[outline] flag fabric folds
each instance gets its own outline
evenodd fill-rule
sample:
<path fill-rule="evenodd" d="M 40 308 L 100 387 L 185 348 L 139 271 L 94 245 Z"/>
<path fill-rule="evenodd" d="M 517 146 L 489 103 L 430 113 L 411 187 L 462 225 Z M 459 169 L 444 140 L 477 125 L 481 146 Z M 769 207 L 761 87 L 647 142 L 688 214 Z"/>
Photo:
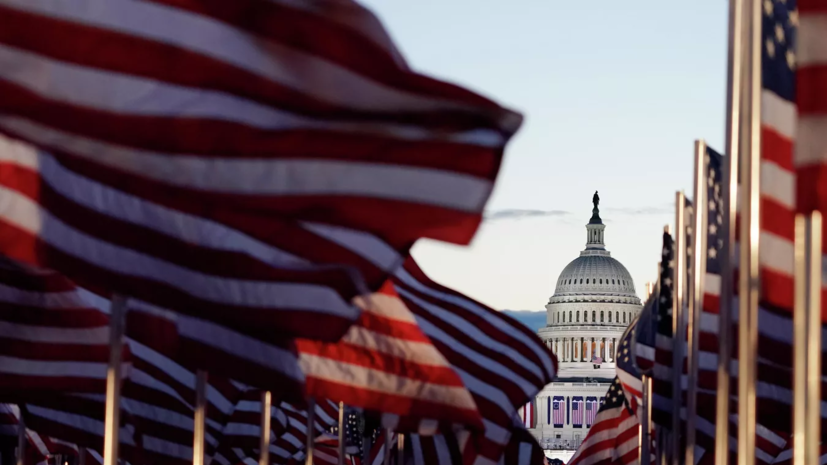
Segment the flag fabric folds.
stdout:
<path fill-rule="evenodd" d="M 639 425 L 636 414 L 627 400 L 620 380 L 616 377 L 605 396 L 605 400 L 596 417 L 595 423 L 567 465 L 620 464 L 626 465 L 639 463 Z"/>

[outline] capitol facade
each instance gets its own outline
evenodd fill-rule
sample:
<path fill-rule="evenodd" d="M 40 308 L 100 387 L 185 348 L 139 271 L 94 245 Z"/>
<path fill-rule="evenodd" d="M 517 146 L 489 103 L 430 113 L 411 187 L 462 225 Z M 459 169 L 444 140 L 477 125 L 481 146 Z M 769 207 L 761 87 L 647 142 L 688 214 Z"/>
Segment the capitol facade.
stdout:
<path fill-rule="evenodd" d="M 546 306 L 548 323 L 537 334 L 554 352 L 560 361 L 558 378 L 537 395 L 533 407 L 532 432 L 546 451 L 548 458 L 558 458 L 566 462 L 589 431 L 604 396 L 615 375 L 614 353 L 625 329 L 641 309 L 641 302 L 636 293 L 634 283 L 627 269 L 617 260 L 612 258 L 604 243 L 605 226 L 599 214 L 599 198 L 595 192 L 592 216 L 586 227 L 587 235 L 586 247 L 579 256 L 565 267 L 556 282 L 556 287 Z"/>

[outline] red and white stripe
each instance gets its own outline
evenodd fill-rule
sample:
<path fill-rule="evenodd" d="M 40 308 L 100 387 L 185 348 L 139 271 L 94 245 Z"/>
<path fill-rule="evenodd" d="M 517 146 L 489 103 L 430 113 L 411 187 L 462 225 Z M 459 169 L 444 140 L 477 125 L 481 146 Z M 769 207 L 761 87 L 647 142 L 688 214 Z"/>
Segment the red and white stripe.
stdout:
<path fill-rule="evenodd" d="M 56 272 L 31 268 L 3 258 L 0 262 L 0 392 L 5 391 L 10 394 L 38 391 L 52 391 L 103 392 L 109 358 L 109 327 L 108 306 L 96 307 L 94 296 L 77 288 L 74 284 Z M 124 372 L 128 371 L 130 362 L 129 352 L 127 347 L 122 355 Z"/>
<path fill-rule="evenodd" d="M 815 210 L 827 213 L 827 193 L 824 189 L 827 173 L 827 96 L 827 38 L 824 33 L 827 23 L 827 3 L 823 0 L 803 0 L 798 3 L 798 21 L 796 61 L 796 82 L 798 119 L 794 122 L 796 141 L 793 153 L 793 163 L 797 177 L 796 188 L 796 199 L 797 211 L 804 212 Z"/>
<path fill-rule="evenodd" d="M 244 0 L 228 8 L 209 8 L 196 1 L 155 0 L 150 2 L 79 0 L 65 4 L 3 0 L 0 14 L 14 24 L 0 38 L 0 93 L 16 97 L 2 101 L 0 130 L 31 139 L 42 147 L 61 148 L 63 159 L 77 161 L 76 169 L 110 182 L 113 174 L 142 190 L 154 185 L 176 195 L 220 205 L 232 204 L 257 214 L 292 216 L 368 229 L 409 242 L 423 236 L 467 244 L 478 225 L 500 163 L 505 142 L 519 126 L 521 117 L 467 90 L 411 72 L 373 15 L 355 2 L 321 2 L 309 7 L 292 2 Z M 46 29 L 54 39 L 46 43 L 30 31 Z M 97 45 L 108 53 L 88 53 Z M 255 20 L 245 13 L 256 9 Z"/>
<path fill-rule="evenodd" d="M 305 375 L 308 394 L 315 398 L 332 398 L 373 411 L 413 418 L 463 425 L 480 430 L 483 426 L 481 416 L 471 394 L 451 365 L 419 327 L 415 317 L 398 296 L 390 281 L 378 292 L 356 302 L 363 310 L 362 316 L 337 343 L 326 343 L 298 339 L 296 343 L 300 356 L 300 365 Z"/>
<path fill-rule="evenodd" d="M 287 420 L 283 433 L 279 436 L 270 448 L 271 459 L 276 463 L 286 463 L 291 459 L 301 460 L 305 457 L 308 431 L 307 411 L 286 402 L 281 402 L 279 407 L 285 415 Z M 322 434 L 338 424 L 338 405 L 326 400 L 315 403 L 313 431 L 314 437 Z"/>
<path fill-rule="evenodd" d="M 419 326 L 452 365 L 472 395 L 482 415 L 485 430 L 472 441 L 465 442 L 462 452 L 468 463 L 496 464 L 510 438 L 510 430 L 517 410 L 528 402 L 547 384 L 554 378 L 557 368 L 557 359 L 535 334 L 516 321 L 465 296 L 438 284 L 429 279 L 410 257 L 402 269 L 398 270 L 393 279 L 396 290 L 408 309 L 415 315 Z M 404 418 L 391 418 L 385 415 L 386 426 L 394 428 L 405 422 Z M 419 428 L 422 434 L 433 434 L 438 425 L 434 424 L 429 428 Z"/>
<path fill-rule="evenodd" d="M 526 428 L 533 428 L 535 424 L 535 414 L 534 401 L 527 403 L 520 408 L 519 415 L 522 425 Z"/>
<path fill-rule="evenodd" d="M 128 340 L 133 359 L 133 366 L 122 385 L 121 417 L 124 421 L 121 430 L 121 457 L 130 462 L 155 461 L 166 464 L 184 464 L 192 461 L 193 422 L 194 410 L 192 403 L 195 397 L 195 374 L 149 348 L 132 340 Z M 44 435 L 89 448 L 98 449 L 102 443 L 105 395 L 101 394 L 53 394 L 28 397 L 23 405 L 27 426 Z M 215 376 L 208 380 L 205 443 L 207 455 L 212 457 L 239 393 L 238 386 Z"/>
<path fill-rule="evenodd" d="M 595 423 L 578 449 L 568 463 L 568 465 L 621 464 L 627 465 L 639 463 L 639 425 L 636 415 L 631 414 L 626 407 L 615 409 L 605 409 L 597 415 Z"/>

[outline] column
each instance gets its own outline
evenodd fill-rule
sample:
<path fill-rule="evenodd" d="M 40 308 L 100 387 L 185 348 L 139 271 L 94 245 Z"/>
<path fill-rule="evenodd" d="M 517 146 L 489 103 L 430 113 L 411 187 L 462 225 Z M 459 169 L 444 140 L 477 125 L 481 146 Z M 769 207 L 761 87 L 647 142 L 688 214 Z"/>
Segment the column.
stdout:
<path fill-rule="evenodd" d="M 593 348 L 594 342 L 594 338 L 590 337 L 589 336 L 588 341 L 586 357 L 586 361 L 591 361 L 591 360 L 593 356 L 594 346 Z"/>
<path fill-rule="evenodd" d="M 613 344 L 613 338 L 609 339 L 607 338 L 607 354 L 606 360 L 609 362 L 613 360 L 614 359 Z"/>

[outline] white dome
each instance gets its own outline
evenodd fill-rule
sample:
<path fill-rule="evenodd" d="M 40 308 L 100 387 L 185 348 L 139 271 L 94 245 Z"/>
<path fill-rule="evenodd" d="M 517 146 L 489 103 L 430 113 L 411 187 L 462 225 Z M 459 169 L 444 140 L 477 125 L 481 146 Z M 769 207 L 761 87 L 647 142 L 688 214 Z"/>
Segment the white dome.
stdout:
<path fill-rule="evenodd" d="M 617 260 L 612 258 L 607 251 L 602 252 L 587 250 L 567 265 L 558 278 L 553 297 L 579 295 L 612 295 L 636 297 L 635 287 L 630 274 L 624 266 Z"/>

